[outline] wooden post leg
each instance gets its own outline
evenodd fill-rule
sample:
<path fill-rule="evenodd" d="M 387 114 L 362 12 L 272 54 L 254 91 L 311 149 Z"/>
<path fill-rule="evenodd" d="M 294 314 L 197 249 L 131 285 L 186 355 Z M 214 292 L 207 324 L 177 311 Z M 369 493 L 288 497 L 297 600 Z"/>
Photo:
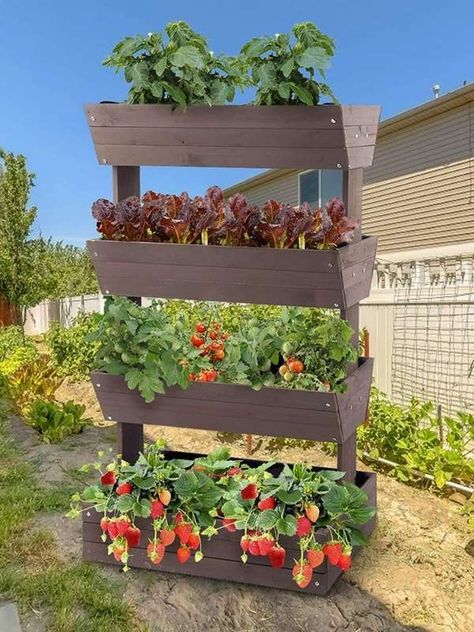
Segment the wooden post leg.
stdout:
<path fill-rule="evenodd" d="M 342 443 L 338 443 L 337 468 L 340 471 L 345 472 L 344 480 L 354 482 L 356 473 L 356 431 L 354 434 Z"/>
<path fill-rule="evenodd" d="M 144 446 L 144 440 L 143 425 L 139 424 L 123 423 L 117 423 L 117 437 L 118 451 L 122 456 L 123 459 L 131 463 L 135 463 Z M 140 196 L 140 167 L 131 167 L 113 166 L 113 192 L 114 202 L 116 203 L 130 196 Z M 128 297 L 135 302 L 140 305 L 141 301 L 141 297 Z"/>
<path fill-rule="evenodd" d="M 138 458 L 139 453 L 143 451 L 144 440 L 143 429 L 143 425 L 127 423 L 117 423 L 117 437 L 118 451 L 121 455 L 123 459 L 130 463 L 135 463 Z"/>

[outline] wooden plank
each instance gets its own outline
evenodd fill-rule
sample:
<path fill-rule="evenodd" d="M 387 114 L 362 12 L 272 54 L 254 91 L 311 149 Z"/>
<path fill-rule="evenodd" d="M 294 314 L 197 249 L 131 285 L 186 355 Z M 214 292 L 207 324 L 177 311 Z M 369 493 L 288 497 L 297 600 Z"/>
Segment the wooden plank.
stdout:
<path fill-rule="evenodd" d="M 90 128 L 109 126 L 118 127 L 150 127 L 211 128 L 280 129 L 340 129 L 344 127 L 377 125 L 380 114 L 380 107 L 363 105 L 349 106 L 330 105 L 314 106 L 254 106 L 250 105 L 198 106 L 189 107 L 185 112 L 178 108 L 168 105 L 90 104 L 85 107 Z"/>
<path fill-rule="evenodd" d="M 360 127 L 352 127 L 344 131 L 335 129 L 321 130 L 260 129 L 256 135 L 256 129 L 206 128 L 192 128 L 120 127 L 118 132 L 116 127 L 91 127 L 94 142 L 97 147 L 118 145 L 141 146 L 170 147 L 190 146 L 195 147 L 229 147 L 254 149 L 258 140 L 258 147 L 289 148 L 313 148 L 317 146 L 322 149 L 369 147 L 374 147 L 377 130 L 377 126 L 366 126 L 362 131 Z"/>
<path fill-rule="evenodd" d="M 231 147 L 204 147 L 182 146 L 164 147 L 129 145 L 95 145 L 99 163 L 106 165 L 147 166 L 174 166 L 263 168 L 283 168 L 306 169 L 316 165 L 320 168 L 334 169 L 341 168 L 348 168 L 349 161 L 346 149 L 294 148 L 277 148 L 257 147 L 253 148 Z M 373 148 L 366 147 L 352 149 L 353 154 L 357 153 L 357 161 L 353 157 L 353 161 L 367 166 L 371 164 L 373 152 Z"/>
<path fill-rule="evenodd" d="M 192 559 L 186 564 L 180 565 L 175 556 L 167 554 L 159 566 L 152 565 L 142 550 L 138 550 L 130 560 L 129 565 L 134 568 L 140 568 L 160 572 L 168 572 L 208 578 L 296 591 L 300 590 L 293 580 L 290 571 L 285 569 L 273 569 L 264 565 L 250 564 L 245 565 L 240 562 L 231 560 L 206 557 L 197 564 Z M 83 542 L 83 559 L 90 561 L 99 562 L 120 566 L 112 556 L 108 556 L 106 547 L 98 543 Z M 330 587 L 326 580 L 327 574 L 314 574 L 312 584 L 305 589 L 305 593 L 322 595 L 326 594 Z"/>

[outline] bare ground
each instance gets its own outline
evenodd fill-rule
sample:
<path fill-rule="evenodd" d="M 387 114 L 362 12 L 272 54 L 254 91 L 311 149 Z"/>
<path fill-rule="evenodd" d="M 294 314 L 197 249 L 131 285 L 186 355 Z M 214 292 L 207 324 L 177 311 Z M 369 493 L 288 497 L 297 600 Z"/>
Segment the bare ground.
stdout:
<path fill-rule="evenodd" d="M 474 630 L 474 560 L 464 549 L 470 538 L 465 520 L 459 513 L 459 505 L 425 491 L 403 485 L 386 476 L 378 474 L 379 524 L 367 548 L 357 556 L 352 571 L 338 582 L 327 598 L 170 574 L 145 571 L 132 571 L 126 575 L 121 574 L 125 595 L 135 605 L 139 618 L 156 631 L 196 632 L 229 630 L 241 632 L 282 630 L 286 632 L 324 632 L 337 631 L 356 632 L 422 630 L 433 632 L 466 632 Z M 102 427 L 90 427 L 79 436 L 71 438 L 59 446 L 41 444 L 36 433 L 17 420 L 13 420 L 15 434 L 29 460 L 36 462 L 40 476 L 46 483 L 72 482 L 68 471 L 94 459 L 98 449 L 113 447 L 115 428 L 102 421 Z M 170 428 L 146 427 L 149 437 L 164 437 L 172 449 L 207 452 L 217 445 L 215 433 Z M 56 514 L 43 516 L 41 522 L 55 531 L 60 547 L 68 547 L 74 556 L 80 556 L 80 524 Z M 100 412 L 90 384 L 63 386 L 60 396 L 85 403 L 90 416 L 101 421 Z M 301 459 L 327 465 L 328 457 L 316 449 L 302 452 L 296 449 L 286 449 L 278 456 L 289 461 Z M 235 443 L 233 449 L 235 455 L 244 456 L 244 443 Z M 119 571 L 108 567 L 104 572 L 119 576 Z"/>

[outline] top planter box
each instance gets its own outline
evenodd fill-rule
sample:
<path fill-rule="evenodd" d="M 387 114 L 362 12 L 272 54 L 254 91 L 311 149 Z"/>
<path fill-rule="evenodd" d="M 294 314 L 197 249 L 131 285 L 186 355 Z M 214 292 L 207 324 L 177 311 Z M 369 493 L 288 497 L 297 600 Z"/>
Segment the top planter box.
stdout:
<path fill-rule="evenodd" d="M 380 112 L 380 106 L 323 105 L 319 106 L 193 106 L 184 112 L 169 105 L 98 104 L 85 107 L 99 163 L 106 165 L 127 166 L 153 165 L 288 168 L 315 168 L 342 169 L 366 167 L 372 163 Z"/>

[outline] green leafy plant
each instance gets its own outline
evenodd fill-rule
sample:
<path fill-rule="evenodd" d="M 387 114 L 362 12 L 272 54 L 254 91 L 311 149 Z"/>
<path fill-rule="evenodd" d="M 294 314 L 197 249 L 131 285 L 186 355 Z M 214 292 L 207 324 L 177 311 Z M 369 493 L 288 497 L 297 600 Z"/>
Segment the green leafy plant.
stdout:
<path fill-rule="evenodd" d="M 293 579 L 303 589 L 311 580 L 314 569 L 325 560 L 343 570 L 350 569 L 352 547 L 367 542 L 359 527 L 369 521 L 375 514 L 375 508 L 369 507 L 366 493 L 353 484 L 340 484 L 343 473 L 329 470 L 314 470 L 303 464 L 281 465 L 273 463 L 251 464 L 230 458 L 230 450 L 222 448 L 205 457 L 193 459 L 167 459 L 163 452 L 163 441 L 147 447 L 134 465 L 118 459 L 104 467 L 99 462 L 94 466 L 100 473 L 100 482 L 73 496 L 70 517 L 78 517 L 83 503 L 104 515 L 100 523 L 103 542 L 109 542 L 108 552 L 127 569 L 130 556 L 141 541 L 143 531 L 136 524 L 136 518 L 150 519 L 151 534 L 147 546 L 147 554 L 152 564 L 160 564 L 168 546 L 176 540 L 180 542 L 176 553 L 179 563 L 185 563 L 193 553 L 196 563 L 203 559 L 202 538 L 216 538 L 222 530 L 241 533 L 242 562 L 246 563 L 250 556 L 266 556 L 273 568 L 283 568 L 287 551 L 279 542 L 281 536 L 295 537 L 300 549 L 299 559 L 293 567 Z"/>
<path fill-rule="evenodd" d="M 16 325 L 13 325 L 5 327 L 0 327 L 0 362 L 9 359 L 11 355 L 21 348 L 26 348 L 34 350 L 36 349 L 34 342 L 31 338 L 25 335 L 22 328 Z"/>
<path fill-rule="evenodd" d="M 59 403 L 52 401 L 36 400 L 32 404 L 28 415 L 26 421 L 42 435 L 43 440 L 49 443 L 58 443 L 68 436 L 80 433 L 82 430 L 91 420 L 83 417 L 85 410 L 84 405 L 74 403 L 74 401 L 68 401 L 64 403 Z"/>
<path fill-rule="evenodd" d="M 52 361 L 59 375 L 75 381 L 82 381 L 88 378 L 93 365 L 98 346 L 96 342 L 90 341 L 91 334 L 97 331 L 101 317 L 98 313 L 91 314 L 80 314 L 75 320 L 72 326 L 67 328 L 55 322 L 51 327 L 46 336 L 46 341 L 51 355 Z"/>
<path fill-rule="evenodd" d="M 176 385 L 186 389 L 191 381 L 218 381 L 248 385 L 256 389 L 266 385 L 327 391 L 344 391 L 345 365 L 357 357 L 357 352 L 351 345 L 352 328 L 329 310 L 313 310 L 306 308 L 280 308 L 272 312 L 276 317 L 238 319 L 239 324 L 232 333 L 226 332 L 217 317 L 229 308 L 234 315 L 239 308 L 222 306 L 214 312 L 198 309 L 182 313 L 167 310 L 166 304 L 154 302 L 150 307 L 142 308 L 125 298 L 109 300 L 97 332 L 91 337 L 101 344 L 97 356 L 97 367 L 105 372 L 124 376 L 130 389 L 137 388 L 147 402 L 153 401 L 156 393 L 164 393 L 165 387 Z"/>
<path fill-rule="evenodd" d="M 434 405 L 430 402 L 424 404 L 413 397 L 407 407 L 391 403 L 384 394 L 376 389 L 372 389 L 369 413 L 369 423 L 360 427 L 358 431 L 358 449 L 374 459 L 381 457 L 398 464 L 391 472 L 396 478 L 405 482 L 415 479 L 421 474 L 430 474 L 434 476 L 435 484 L 441 490 L 450 479 L 472 484 L 474 480 L 474 460 L 470 455 L 474 438 L 474 414 L 460 412 L 454 417 L 445 417 L 441 423 L 434 413 Z"/>
<path fill-rule="evenodd" d="M 164 33 L 150 33 L 146 36 L 139 35 L 125 38 L 115 46 L 111 55 L 103 62 L 105 66 L 113 67 L 117 70 L 123 69 L 126 81 L 132 84 L 128 96 L 128 103 L 171 103 L 185 109 L 187 105 L 200 103 L 209 105 L 224 104 L 233 100 L 236 88 L 245 86 L 245 76 L 242 71 L 239 58 L 215 54 L 209 49 L 206 39 L 194 31 L 185 21 L 167 23 Z"/>
<path fill-rule="evenodd" d="M 28 416 L 32 403 L 39 398 L 52 400 L 56 391 L 59 387 L 62 381 L 51 362 L 50 356 L 44 354 L 39 356 L 31 363 L 24 364 L 10 374 L 8 376 L 7 394 L 14 412 L 24 417 Z"/>
<path fill-rule="evenodd" d="M 317 105 L 324 96 L 336 101 L 332 91 L 326 83 L 316 80 L 316 70 L 323 79 L 335 50 L 334 40 L 321 32 L 311 21 L 294 25 L 290 34 L 279 34 L 254 38 L 245 44 L 241 51 L 242 63 L 250 74 L 252 85 L 256 87 L 255 105 L 299 104 Z"/>

